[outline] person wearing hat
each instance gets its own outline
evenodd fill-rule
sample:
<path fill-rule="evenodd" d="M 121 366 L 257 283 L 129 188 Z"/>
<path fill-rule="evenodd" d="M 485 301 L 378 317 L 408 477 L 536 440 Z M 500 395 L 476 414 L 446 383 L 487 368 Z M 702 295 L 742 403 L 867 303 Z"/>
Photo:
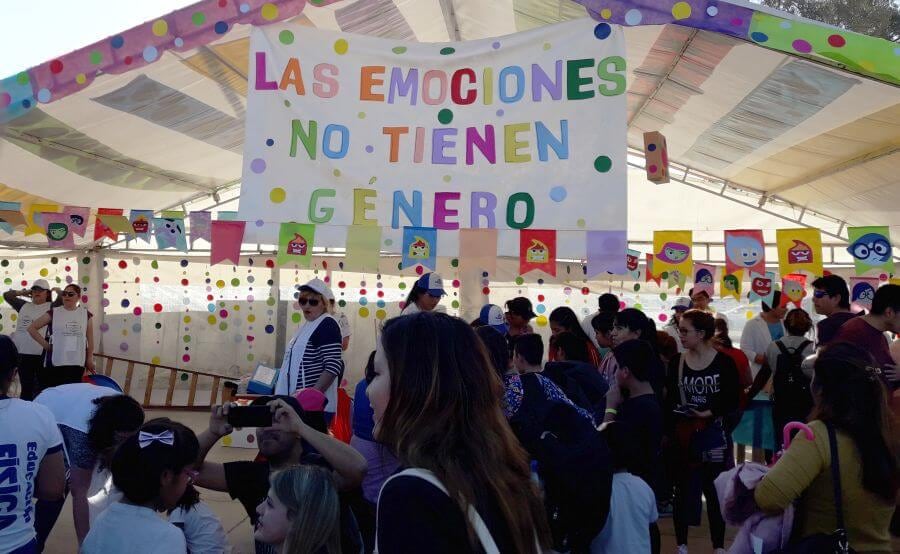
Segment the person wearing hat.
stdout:
<path fill-rule="evenodd" d="M 509 327 L 506 323 L 503 311 L 500 306 L 493 304 L 487 304 L 482 307 L 478 320 L 482 326 L 487 326 L 493 328 L 503 335 L 507 335 Z"/>
<path fill-rule="evenodd" d="M 300 287 L 298 301 L 306 322 L 299 328 L 287 347 L 275 386 L 275 395 L 293 395 L 296 391 L 313 387 L 326 395 L 328 401 L 325 408 L 327 422 L 334 416 L 337 405 L 337 387 L 343 371 L 341 331 L 337 321 L 328 312 L 329 305 L 328 300 L 329 288 L 321 279 L 313 279 Z"/>
<path fill-rule="evenodd" d="M 687 297 L 680 297 L 675 300 L 673 307 L 673 313 L 668 323 L 664 328 L 664 331 L 674 339 L 678 349 L 678 353 L 683 353 L 684 349 L 682 345 L 678 328 L 682 314 L 691 307 L 691 299 Z"/>
<path fill-rule="evenodd" d="M 46 313 L 53 306 L 60 306 L 62 302 L 61 292 L 59 288 L 51 288 L 48 282 L 44 279 L 36 279 L 30 289 L 10 290 L 3 294 L 4 299 L 18 314 L 15 331 L 10 336 L 18 350 L 18 371 L 21 389 L 19 397 L 24 400 L 32 400 L 37 395 L 38 387 L 37 377 L 38 371 L 43 365 L 44 348 L 29 335 L 28 328 L 31 323 Z M 51 291 L 57 292 L 57 300 L 51 303 Z"/>
<path fill-rule="evenodd" d="M 443 285 L 443 280 L 439 274 L 430 272 L 423 275 L 417 280 L 408 295 L 400 315 L 409 315 L 421 312 L 429 312 L 434 310 L 438 304 L 442 296 L 446 295 Z"/>

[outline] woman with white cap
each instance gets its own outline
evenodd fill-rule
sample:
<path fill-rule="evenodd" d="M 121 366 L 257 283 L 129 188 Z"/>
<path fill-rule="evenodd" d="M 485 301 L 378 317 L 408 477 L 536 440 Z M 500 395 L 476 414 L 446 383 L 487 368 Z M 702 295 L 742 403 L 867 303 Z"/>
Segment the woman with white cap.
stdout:
<path fill-rule="evenodd" d="M 293 395 L 296 391 L 308 388 L 314 388 L 325 394 L 328 400 L 325 409 L 326 421 L 333 417 L 337 406 L 337 388 L 343 371 L 341 331 L 337 322 L 328 312 L 328 304 L 329 288 L 321 279 L 314 279 L 300 287 L 298 302 L 305 318 L 305 322 L 298 330 L 288 345 L 275 387 L 275 394 L 284 395 Z"/>
<path fill-rule="evenodd" d="M 51 289 L 49 283 L 44 279 L 36 279 L 30 289 L 10 290 L 3 294 L 3 298 L 18 314 L 15 331 L 10 336 L 18 350 L 18 373 L 21 387 L 19 397 L 23 400 L 32 400 L 37 395 L 39 386 L 37 379 L 38 370 L 43 366 L 44 348 L 28 334 L 28 328 L 32 322 L 44 315 L 53 306 L 59 306 L 62 302 L 61 292 L 58 287 Z M 58 296 L 56 301 L 51 304 L 51 291 L 56 291 Z M 28 302 L 23 297 L 32 300 Z"/>
<path fill-rule="evenodd" d="M 429 312 L 434 310 L 440 301 L 441 297 L 447 294 L 443 288 L 443 280 L 439 274 L 430 272 L 423 275 L 416 281 L 405 302 L 401 315 L 408 315 L 420 312 Z"/>

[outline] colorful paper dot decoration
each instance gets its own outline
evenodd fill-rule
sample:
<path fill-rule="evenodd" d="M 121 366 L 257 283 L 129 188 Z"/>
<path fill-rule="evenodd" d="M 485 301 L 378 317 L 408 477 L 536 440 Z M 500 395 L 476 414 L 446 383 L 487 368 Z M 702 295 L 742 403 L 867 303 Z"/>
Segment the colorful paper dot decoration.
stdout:
<path fill-rule="evenodd" d="M 717 7 L 717 6 L 712 5 L 714 6 L 708 6 L 706 10 L 707 15 L 711 17 L 713 17 L 717 16 L 719 11 Z"/>
<path fill-rule="evenodd" d="M 165 20 L 161 19 L 156 21 L 152 24 L 151 29 L 154 35 L 160 37 L 165 36 L 168 32 L 168 24 Z"/>
<path fill-rule="evenodd" d="M 386 318 L 386 311 L 382 309 L 378 309 L 375 314 L 376 318 L 380 320 L 382 320 Z"/>
<path fill-rule="evenodd" d="M 407 47 L 403 46 L 398 46 L 391 49 L 394 54 L 400 55 L 403 54 L 407 51 Z"/>
<path fill-rule="evenodd" d="M 206 22 L 206 17 L 204 13 L 200 12 L 196 12 L 192 14 L 191 19 L 192 23 L 196 26 L 201 26 Z"/>
<path fill-rule="evenodd" d="M 265 160 L 261 158 L 256 158 L 251 161 L 250 168 L 254 173 L 259 174 L 263 173 L 266 169 L 267 165 Z"/>
<path fill-rule="evenodd" d="M 443 124 L 448 124 L 452 122 L 453 118 L 453 113 L 450 109 L 444 108 L 439 111 L 438 116 L 438 121 Z"/>
<path fill-rule="evenodd" d="M 602 155 L 595 158 L 594 165 L 595 170 L 601 173 L 605 173 L 609 171 L 612 166 L 612 161 L 608 156 Z"/>
<path fill-rule="evenodd" d="M 348 41 L 344 39 L 339 39 L 335 41 L 333 48 L 335 52 L 339 55 L 343 55 L 347 53 L 349 46 Z"/>
<path fill-rule="evenodd" d="M 184 354 L 182 357 L 183 362 L 187 363 L 188 362 L 192 359 L 191 358 L 189 354 Z"/>
<path fill-rule="evenodd" d="M 286 191 L 280 187 L 276 187 L 271 190 L 269 195 L 271 203 L 279 204 L 285 201 L 286 197 Z"/>
<path fill-rule="evenodd" d="M 550 191 L 550 198 L 555 202 L 562 202 L 567 196 L 567 191 L 565 187 L 561 186 L 553 186 Z"/>
<path fill-rule="evenodd" d="M 270 21 L 275 20 L 278 16 L 278 9 L 276 5 L 272 3 L 267 3 L 262 6 L 260 13 L 263 19 Z"/>
<path fill-rule="evenodd" d="M 690 17 L 692 12 L 691 6 L 687 2 L 681 1 L 674 4 L 671 11 L 674 19 L 679 20 L 686 19 Z"/>
<path fill-rule="evenodd" d="M 548 323 L 548 319 L 547 317 L 543 315 L 539 315 L 535 320 L 536 324 L 540 327 L 545 327 Z"/>
<path fill-rule="evenodd" d="M 264 329 L 267 334 L 271 334 L 274 333 L 274 326 L 270 325 L 266 325 Z"/>
<path fill-rule="evenodd" d="M 829 44 L 833 47 L 838 48 L 842 47 L 846 44 L 846 40 L 842 35 L 834 34 L 829 36 L 827 40 Z"/>
<path fill-rule="evenodd" d="M 217 321 L 216 317 L 214 315 L 210 315 L 207 317 L 207 321 L 210 325 L 214 325 Z"/>
<path fill-rule="evenodd" d="M 632 26 L 639 25 L 642 20 L 642 13 L 637 9 L 631 9 L 626 12 L 625 17 L 625 24 Z"/>
<path fill-rule="evenodd" d="M 455 53 L 455 48 L 451 47 L 444 47 L 438 52 L 442 55 L 451 55 Z"/>
<path fill-rule="evenodd" d="M 759 43 L 763 43 L 769 40 L 769 36 L 764 33 L 760 32 L 755 32 L 751 33 L 751 39 L 754 41 Z"/>
<path fill-rule="evenodd" d="M 214 26 L 214 30 L 217 34 L 221 35 L 225 34 L 228 30 L 228 23 L 224 21 L 218 21 Z"/>
<path fill-rule="evenodd" d="M 594 31 L 594 36 L 598 39 L 603 40 L 609 37 L 611 33 L 611 26 L 606 23 L 600 23 L 595 26 Z"/>
<path fill-rule="evenodd" d="M 812 45 L 807 41 L 802 39 L 798 39 L 792 42 L 792 48 L 798 52 L 803 53 L 810 53 L 812 50 Z"/>
<path fill-rule="evenodd" d="M 358 312 L 360 317 L 367 318 L 369 315 L 369 309 L 365 307 L 361 307 Z"/>
<path fill-rule="evenodd" d="M 295 38 L 293 33 L 289 30 L 283 30 L 278 34 L 279 40 L 282 44 L 289 45 L 293 43 Z"/>
<path fill-rule="evenodd" d="M 610 9 L 609 8 L 605 8 L 600 11 L 600 16 L 604 19 L 609 19 L 612 17 L 612 13 Z"/>

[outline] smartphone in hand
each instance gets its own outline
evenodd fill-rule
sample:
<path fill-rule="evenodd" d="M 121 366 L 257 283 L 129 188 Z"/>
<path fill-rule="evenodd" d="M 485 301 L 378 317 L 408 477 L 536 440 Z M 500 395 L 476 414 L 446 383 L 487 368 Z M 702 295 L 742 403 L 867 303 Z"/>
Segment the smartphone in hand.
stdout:
<path fill-rule="evenodd" d="M 271 408 L 268 406 L 231 406 L 228 411 L 227 418 L 228 423 L 236 428 L 257 427 L 271 427 L 273 422 Z"/>

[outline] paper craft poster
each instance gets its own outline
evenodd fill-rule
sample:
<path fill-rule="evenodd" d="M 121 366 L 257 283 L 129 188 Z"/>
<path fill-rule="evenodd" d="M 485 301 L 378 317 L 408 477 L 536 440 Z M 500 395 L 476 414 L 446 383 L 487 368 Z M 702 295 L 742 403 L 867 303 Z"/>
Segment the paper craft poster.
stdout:
<path fill-rule="evenodd" d="M 776 233 L 776 239 L 779 258 L 779 272 L 783 275 L 804 272 L 814 276 L 821 276 L 823 272 L 821 234 L 818 229 L 799 228 L 797 229 L 779 229 Z"/>
<path fill-rule="evenodd" d="M 103 238 L 109 238 L 114 241 L 116 240 L 118 236 L 116 232 L 111 229 L 105 224 L 102 222 L 100 217 L 95 217 L 94 236 L 94 241 L 97 241 Z M 98 208 L 97 215 L 122 215 L 124 210 L 120 209 L 106 208 Z"/>
<path fill-rule="evenodd" d="M 90 214 L 90 209 L 86 207 L 65 206 L 63 212 L 68 218 L 68 225 L 70 230 L 75 236 L 84 237 L 87 227 Z"/>
<path fill-rule="evenodd" d="M 627 131 L 625 30 L 617 25 L 598 24 L 587 17 L 499 37 L 435 44 L 327 31 L 287 22 L 254 27 L 250 30 L 246 130 L 239 219 L 250 221 L 299 221 L 329 226 L 372 225 L 387 229 L 384 234 L 399 237 L 404 227 L 435 228 L 442 251 L 458 252 L 459 229 L 495 229 L 513 233 L 522 229 L 624 231 L 627 227 Z M 557 255 L 585 259 L 584 241 L 559 241 Z M 344 247 L 345 232 L 321 232 L 321 247 Z M 247 226 L 248 239 L 257 233 L 273 240 L 276 224 L 264 223 L 263 227 Z M 518 256 L 514 241 L 501 240 L 499 256 Z M 403 246 L 402 240 L 394 240 L 390 248 Z"/>
<path fill-rule="evenodd" d="M 850 294 L 851 298 L 851 311 L 858 312 L 865 310 L 867 312 L 871 311 L 873 301 L 875 292 L 879 285 L 879 279 L 874 277 L 851 277 L 849 281 Z"/>
<path fill-rule="evenodd" d="M 640 275 L 641 273 L 639 263 L 641 254 L 639 250 L 627 249 L 625 258 L 626 262 L 626 269 L 633 280 L 640 281 Z"/>
<path fill-rule="evenodd" d="M 726 261 L 725 274 L 732 274 L 740 270 L 748 272 L 765 273 L 765 243 L 762 230 L 726 230 L 725 235 L 725 257 Z"/>
<path fill-rule="evenodd" d="M 764 274 L 758 274 L 754 272 L 750 272 L 750 290 L 748 294 L 748 298 L 751 303 L 762 302 L 773 308 L 774 294 L 776 290 L 775 283 L 775 272 L 767 272 Z"/>
<path fill-rule="evenodd" d="M 62 213 L 44 213 L 41 219 L 48 239 L 48 246 L 54 248 L 60 248 L 71 249 L 75 247 L 74 238 L 74 233 L 71 227 L 71 221 L 68 214 Z"/>
<path fill-rule="evenodd" d="M 212 242 L 211 225 L 211 213 L 207 211 L 199 211 L 189 213 L 190 233 L 190 242 L 192 249 L 196 240 L 201 239 Z M 243 237 L 243 229 L 242 231 L 242 239 Z M 223 229 L 227 227 L 220 227 Z"/>
<path fill-rule="evenodd" d="M 246 223 L 242 221 L 217 221 L 212 223 L 210 231 L 210 240 L 211 244 L 210 255 L 210 265 L 214 265 L 222 262 L 229 261 L 234 265 L 238 265 L 240 258 L 240 251 Z"/>
<path fill-rule="evenodd" d="M 496 229 L 461 229 L 459 236 L 460 245 L 459 254 L 459 263 L 460 271 L 471 269 L 486 271 L 492 274 L 497 270 L 497 250 L 498 234 Z"/>
<path fill-rule="evenodd" d="M 520 233 L 519 248 L 519 274 L 524 275 L 530 271 L 539 270 L 556 277 L 556 245 L 557 239 L 555 230 L 522 229 Z"/>
<path fill-rule="evenodd" d="M 645 282 L 655 282 L 659 287 L 661 284 L 661 274 L 656 271 L 655 266 L 655 259 L 653 255 L 648 252 L 645 256 Z"/>
<path fill-rule="evenodd" d="M 590 278 L 599 274 L 609 274 L 620 275 L 625 274 L 627 270 L 624 252 L 627 248 L 627 240 L 625 231 L 586 231 L 586 258 L 587 264 L 586 277 Z"/>
<path fill-rule="evenodd" d="M 740 301 L 742 292 L 742 282 L 743 270 L 737 270 L 733 273 L 728 273 L 723 270 L 720 280 L 720 298 L 724 298 L 733 297 L 735 300 Z"/>
<path fill-rule="evenodd" d="M 437 230 L 433 228 L 417 227 L 405 227 L 403 231 L 402 248 L 402 268 L 413 267 L 417 265 L 421 265 L 432 270 L 436 270 L 437 246 Z"/>
<path fill-rule="evenodd" d="M 856 274 L 862 276 L 871 272 L 891 275 L 894 271 L 892 245 L 890 241 L 889 226 L 870 226 L 868 227 L 852 227 L 848 228 L 849 245 L 847 249 L 853 258 Z"/>
<path fill-rule="evenodd" d="M 654 273 L 660 275 L 664 272 L 669 272 L 676 270 L 683 276 L 690 275 L 692 270 L 692 231 L 655 231 L 654 236 Z"/>
<path fill-rule="evenodd" d="M 276 260 L 278 265 L 295 264 L 299 267 L 306 268 L 311 264 L 315 232 L 315 225 L 290 222 L 291 223 L 281 223 L 279 234 L 279 244 Z"/>
<path fill-rule="evenodd" d="M 152 233 L 152 228 L 151 223 L 154 217 L 154 212 L 151 210 L 131 210 L 129 220 L 132 227 L 132 231 L 136 238 L 139 238 L 149 243 L 151 241 Z"/>
<path fill-rule="evenodd" d="M 807 276 L 802 274 L 790 274 L 782 277 L 782 283 L 781 298 L 780 302 L 781 306 L 787 306 L 792 303 L 796 308 L 801 308 L 802 300 L 807 296 L 806 285 Z"/>
<path fill-rule="evenodd" d="M 717 267 L 705 264 L 694 264 L 693 288 L 695 294 L 704 291 L 708 294 L 710 298 L 714 298 L 716 268 Z"/>
<path fill-rule="evenodd" d="M 156 239 L 158 249 L 174 249 L 186 252 L 188 251 L 183 219 L 155 218 L 153 220 L 154 235 Z"/>
<path fill-rule="evenodd" d="M 59 212 L 60 206 L 57 204 L 32 204 L 28 210 L 28 215 L 26 219 L 27 225 L 24 232 L 25 236 L 45 233 L 45 226 L 42 221 L 42 214 Z"/>

